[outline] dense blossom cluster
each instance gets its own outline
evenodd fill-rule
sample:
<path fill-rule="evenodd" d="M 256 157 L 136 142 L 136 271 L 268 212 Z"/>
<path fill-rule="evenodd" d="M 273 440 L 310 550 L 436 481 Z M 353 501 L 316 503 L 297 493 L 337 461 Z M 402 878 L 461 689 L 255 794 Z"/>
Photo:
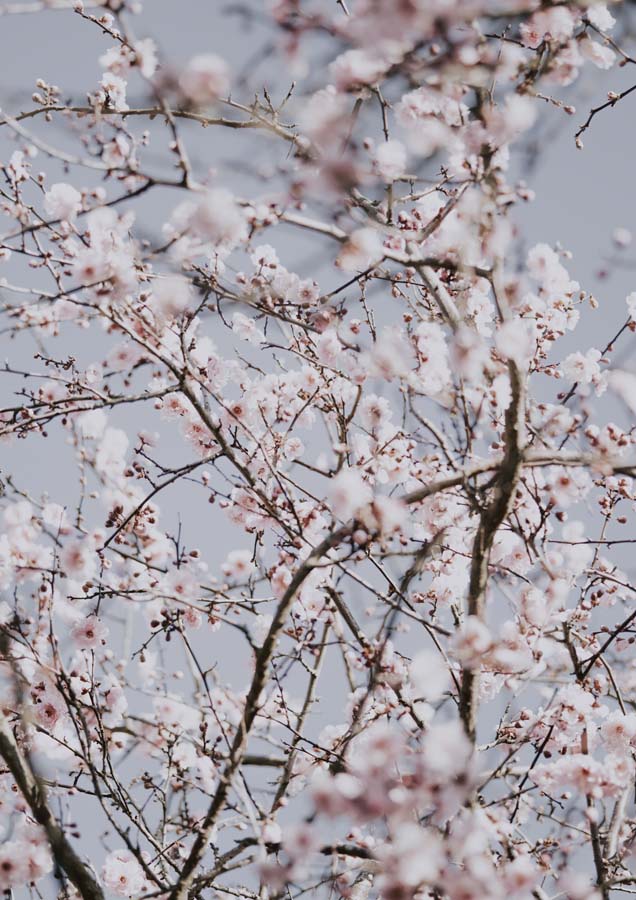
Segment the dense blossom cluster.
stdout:
<path fill-rule="evenodd" d="M 634 593 L 619 544 L 628 540 L 636 503 L 636 375 L 612 365 L 613 345 L 636 331 L 636 293 L 594 347 L 574 343 L 583 308 L 592 316 L 599 303 L 569 275 L 569 253 L 543 242 L 527 248 L 519 234 L 516 207 L 535 200 L 514 159 L 539 115 L 570 116 L 579 71 L 635 62 L 624 50 L 621 4 L 519 0 L 276 0 L 265 5 L 268 45 L 275 48 L 272 81 L 238 79 L 236 61 L 205 51 L 177 65 L 137 31 L 146 20 L 129 0 L 83 3 L 31 3 L 34 27 L 48 15 L 76 17 L 99 46 L 100 78 L 80 86 L 39 83 L 23 109 L 0 112 L 0 259 L 5 350 L 0 436 L 6 455 L 0 516 L 0 889 L 16 897 L 230 898 L 339 897 L 355 900 L 605 899 L 636 884 Z M 19 459 L 26 442 L 73 465 L 77 477 L 30 479 Z M 241 183 L 209 158 L 218 136 L 251 174 Z"/>

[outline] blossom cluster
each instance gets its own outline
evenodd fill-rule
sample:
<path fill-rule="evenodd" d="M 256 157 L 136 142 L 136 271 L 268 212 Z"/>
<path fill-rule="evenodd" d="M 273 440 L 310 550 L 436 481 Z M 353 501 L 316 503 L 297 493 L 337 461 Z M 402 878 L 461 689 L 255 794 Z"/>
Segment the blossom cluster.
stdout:
<path fill-rule="evenodd" d="M 77 89 L 39 79 L 30 110 L 1 114 L 0 260 L 7 355 L 0 435 L 7 457 L 0 508 L 0 889 L 22 896 L 165 898 L 339 896 L 353 900 L 528 900 L 550 896 L 602 900 L 632 884 L 636 828 L 633 794 L 636 741 L 633 587 L 624 554 L 636 510 L 636 375 L 613 364 L 613 346 L 636 330 L 636 292 L 596 347 L 584 344 L 580 325 L 600 304 L 572 275 L 576 263 L 562 246 L 524 240 L 518 208 L 537 199 L 515 165 L 541 117 L 571 117 L 578 73 L 626 62 L 621 4 L 479 0 L 360 0 L 332 3 L 274 0 L 252 23 L 266 29 L 272 83 L 256 67 L 249 79 L 218 49 L 175 63 L 136 27 L 153 19 L 127 0 L 52 5 L 102 41 L 98 78 Z M 20 465 L 22 449 L 36 445 L 44 462 L 35 477 Z M 240 184 L 216 140 L 250 173 Z M 75 150 L 56 149 L 55 126 Z"/>

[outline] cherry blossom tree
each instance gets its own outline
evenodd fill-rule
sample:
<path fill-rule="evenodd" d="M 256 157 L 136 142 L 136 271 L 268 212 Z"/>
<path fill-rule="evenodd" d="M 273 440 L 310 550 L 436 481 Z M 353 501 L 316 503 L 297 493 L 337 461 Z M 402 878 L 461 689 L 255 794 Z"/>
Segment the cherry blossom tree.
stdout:
<path fill-rule="evenodd" d="M 101 46 L 95 82 L 54 85 L 43 71 L 27 104 L 0 110 L 0 255 L 4 353 L 0 429 L 3 451 L 0 551 L 0 889 L 12 898 L 268 898 L 590 900 L 635 893 L 636 609 L 625 548 L 634 543 L 636 374 L 614 363 L 612 350 L 636 331 L 636 292 L 596 322 L 594 347 L 576 334 L 582 311 L 599 303 L 569 275 L 567 245 L 527 244 L 521 207 L 540 200 L 523 180 L 524 149 L 540 116 L 565 122 L 574 153 L 631 90 L 602 94 L 590 112 L 574 110 L 579 72 L 631 66 L 628 8 L 568 0 L 278 0 L 237 10 L 268 32 L 267 66 L 258 65 L 247 31 L 245 60 L 224 58 L 222 44 L 178 64 L 139 27 L 153 16 L 132 0 L 35 0 L 0 5 L 0 16 L 28 15 L 37 47 L 51 15 L 73 19 Z M 25 443 L 38 444 L 45 490 L 19 463 Z M 74 468 L 74 482 L 59 476 L 59 460 Z M 631 237 L 623 228 L 614 238 L 625 249 Z M 233 14 L 210 3 L 210 18 Z"/>

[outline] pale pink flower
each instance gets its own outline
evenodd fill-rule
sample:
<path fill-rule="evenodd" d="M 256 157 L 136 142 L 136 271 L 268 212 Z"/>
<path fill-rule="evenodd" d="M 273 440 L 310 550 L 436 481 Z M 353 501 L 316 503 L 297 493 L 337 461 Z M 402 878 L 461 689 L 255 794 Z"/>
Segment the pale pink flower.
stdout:
<path fill-rule="evenodd" d="M 439 700 L 451 685 L 451 680 L 448 665 L 438 651 L 424 650 L 417 654 L 412 661 L 409 670 L 409 675 L 414 697 L 433 702 Z"/>
<path fill-rule="evenodd" d="M 108 629 L 100 619 L 96 615 L 91 615 L 86 618 L 79 620 L 73 627 L 71 633 L 72 638 L 79 649 L 95 649 L 104 644 L 108 633 Z"/>
<path fill-rule="evenodd" d="M 513 860 L 506 864 L 504 871 L 504 883 L 506 888 L 508 898 L 523 898 L 530 897 L 540 877 L 537 868 L 530 855 L 522 852 Z"/>
<path fill-rule="evenodd" d="M 157 47 L 154 41 L 150 37 L 133 43 L 133 47 L 135 54 L 135 63 L 139 68 L 142 74 L 146 78 L 150 78 L 155 74 L 158 64 Z"/>
<path fill-rule="evenodd" d="M 343 131 L 347 126 L 349 107 L 346 95 L 339 93 L 333 85 L 329 85 L 316 92 L 307 99 L 300 113 L 300 124 L 304 133 L 314 140 L 332 139 L 333 135 Z"/>
<path fill-rule="evenodd" d="M 377 51 L 354 49 L 343 52 L 329 67 L 336 86 L 339 90 L 347 91 L 361 86 L 375 83 L 385 70 L 387 63 Z"/>
<path fill-rule="evenodd" d="M 524 588 L 521 594 L 521 613 L 530 625 L 541 628 L 548 624 L 550 617 L 550 609 L 547 596 L 538 588 L 534 586 L 529 586 Z"/>
<path fill-rule="evenodd" d="M 413 890 L 422 885 L 434 883 L 438 877 L 443 861 L 443 849 L 441 839 L 433 828 L 425 828 L 413 822 L 405 822 L 397 825 L 390 837 L 379 849 L 378 854 L 383 863 L 384 871 L 382 877 L 382 883 L 386 892 L 383 896 L 405 896 L 405 890 L 412 894 Z"/>
<path fill-rule="evenodd" d="M 252 560 L 252 553 L 247 550 L 236 550 L 230 552 L 227 557 L 225 562 L 222 566 L 222 570 L 225 576 L 236 581 L 245 581 L 257 570 Z"/>
<path fill-rule="evenodd" d="M 609 69 L 613 66 L 616 59 L 616 54 L 611 48 L 589 38 L 583 38 L 579 43 L 579 49 L 583 57 L 589 60 L 600 69 Z"/>
<path fill-rule="evenodd" d="M 286 459 L 293 460 L 299 459 L 305 452 L 305 447 L 302 441 L 296 437 L 290 437 L 285 442 L 283 449 L 283 453 Z"/>
<path fill-rule="evenodd" d="M 153 282 L 152 301 L 160 313 L 173 316 L 179 315 L 187 309 L 192 299 L 192 294 L 189 282 L 185 278 L 175 275 L 169 275 Z"/>
<path fill-rule="evenodd" d="M 371 487 L 363 478 L 358 470 L 350 468 L 343 468 L 331 481 L 329 491 L 329 501 L 333 514 L 340 519 L 345 521 L 351 518 L 372 500 L 373 494 Z"/>
<path fill-rule="evenodd" d="M 25 866 L 27 871 L 27 881 L 32 882 L 37 881 L 49 873 L 53 867 L 53 862 L 46 835 L 41 827 L 34 825 L 26 825 L 20 828 L 20 850 L 24 857 Z"/>
<path fill-rule="evenodd" d="M 129 442 L 126 434 L 123 430 L 107 427 L 101 437 L 95 457 L 95 463 L 96 469 L 105 475 L 112 477 L 120 475 L 124 467 L 125 455 Z"/>
<path fill-rule="evenodd" d="M 22 848 L 18 841 L 6 841 L 0 845 L 0 890 L 9 891 L 13 888 L 24 887 L 29 879 L 28 859 L 26 858 Z"/>
<path fill-rule="evenodd" d="M 194 600 L 198 596 L 199 592 L 198 582 L 193 572 L 186 566 L 182 566 L 173 570 L 166 575 L 164 581 L 164 589 L 167 596 L 172 599 L 183 602 L 188 603 Z"/>
<path fill-rule="evenodd" d="M 338 258 L 338 264 L 343 270 L 354 272 L 366 269 L 373 263 L 379 263 L 383 257 L 383 243 L 379 232 L 375 229 L 368 227 L 353 232 L 345 244 Z"/>
<path fill-rule="evenodd" d="M 265 339 L 263 332 L 258 329 L 253 319 L 237 312 L 232 316 L 232 329 L 240 339 L 256 345 L 261 344 Z"/>
<path fill-rule="evenodd" d="M 130 159 L 132 149 L 128 140 L 121 135 L 117 135 L 113 140 L 103 145 L 102 152 L 102 161 L 108 167 L 113 169 L 125 167 Z"/>
<path fill-rule="evenodd" d="M 422 392 L 430 396 L 435 396 L 442 393 L 448 386 L 451 379 L 448 348 L 443 330 L 436 322 L 424 322 L 417 327 L 416 334 L 416 346 L 419 364 L 417 375 L 418 386 Z"/>
<path fill-rule="evenodd" d="M 103 434 L 107 426 L 108 420 L 106 413 L 101 409 L 95 409 L 80 414 L 76 419 L 79 432 L 86 439 L 95 440 L 100 438 Z"/>
<path fill-rule="evenodd" d="M 265 639 L 269 631 L 272 621 L 272 616 L 268 614 L 258 614 L 252 621 L 252 632 L 254 640 L 257 646 L 261 646 Z"/>
<path fill-rule="evenodd" d="M 45 199 L 44 203 L 47 214 L 53 218 L 65 221 L 73 221 L 76 217 L 81 208 L 82 198 L 80 193 L 70 185 L 66 183 L 61 182 L 52 185 L 45 195 Z"/>
<path fill-rule="evenodd" d="M 475 330 L 462 324 L 455 332 L 450 350 L 453 365 L 460 376 L 470 381 L 478 381 L 481 377 L 489 358 L 488 346 Z M 450 372 L 446 366 L 449 376 Z"/>
<path fill-rule="evenodd" d="M 279 260 L 275 248 L 267 244 L 256 246 L 250 255 L 250 259 L 256 268 L 276 269 L 279 265 Z"/>
<path fill-rule="evenodd" d="M 501 324 L 497 332 L 496 343 L 497 349 L 503 358 L 512 360 L 522 367 L 526 367 L 533 354 L 535 345 L 532 330 L 532 324 L 522 319 L 512 319 Z"/>
<path fill-rule="evenodd" d="M 132 852 L 127 849 L 122 849 L 111 852 L 106 859 L 102 871 L 102 877 L 107 888 L 118 896 L 129 898 L 133 898 L 143 893 L 146 885 L 146 879 L 142 869 Z"/>
<path fill-rule="evenodd" d="M 12 154 L 9 160 L 8 170 L 12 181 L 18 183 L 25 181 L 29 178 L 31 166 L 24 152 L 20 150 L 16 150 Z"/>
<path fill-rule="evenodd" d="M 389 182 L 393 181 L 405 174 L 407 157 L 405 148 L 403 144 L 396 140 L 390 140 L 379 144 L 373 152 L 373 166 L 374 170 L 384 181 Z"/>
<path fill-rule="evenodd" d="M 402 530 L 406 524 L 408 515 L 408 508 L 400 499 L 381 495 L 377 495 L 372 502 L 358 509 L 357 515 L 364 526 L 371 532 L 377 532 L 387 536 L 391 535 Z"/>
<path fill-rule="evenodd" d="M 601 724 L 601 733 L 604 742 L 609 752 L 630 755 L 632 745 L 636 737 L 636 713 L 625 714 L 620 711 L 615 711 Z"/>
<path fill-rule="evenodd" d="M 228 246 L 232 246 L 241 241 L 247 234 L 246 219 L 232 194 L 224 188 L 214 188 L 202 194 L 190 217 L 190 223 L 196 235 L 217 245 L 223 244 Z"/>
<path fill-rule="evenodd" d="M 612 234 L 612 238 L 614 242 L 619 249 L 625 249 L 632 243 L 632 233 L 628 228 L 618 226 L 620 227 L 615 228 Z"/>
<path fill-rule="evenodd" d="M 37 722 L 48 732 L 52 732 L 60 719 L 66 714 L 66 710 L 63 700 L 58 694 L 52 691 L 48 691 L 40 695 L 34 707 L 34 715 Z"/>
<path fill-rule="evenodd" d="M 386 397 L 381 397 L 375 394 L 368 394 L 360 405 L 360 420 L 364 427 L 371 431 L 375 431 L 381 428 L 391 420 L 391 405 Z"/>
<path fill-rule="evenodd" d="M 562 43 L 572 36 L 575 25 L 575 19 L 571 11 L 565 6 L 554 6 L 536 13 L 527 21 L 520 26 L 520 31 L 523 42 L 531 48 L 536 48 L 544 40 L 556 41 Z"/>
<path fill-rule="evenodd" d="M 194 56 L 188 63 L 179 76 L 179 87 L 187 99 L 194 104 L 202 106 L 214 102 L 228 94 L 230 90 L 230 78 L 228 65 L 220 56 L 211 53 Z"/>
<path fill-rule="evenodd" d="M 589 384 L 592 380 L 600 375 L 600 371 L 599 361 L 601 358 L 601 351 L 593 348 L 584 353 L 577 351 L 569 355 L 561 364 L 560 368 L 563 374 L 568 380 L 584 384 Z"/>
<path fill-rule="evenodd" d="M 600 30 L 605 32 L 612 29 L 616 22 L 614 18 L 610 13 L 605 3 L 595 3 L 588 7 L 585 13 L 590 22 Z"/>
<path fill-rule="evenodd" d="M 449 779 L 466 772 L 471 758 L 473 749 L 460 721 L 455 719 L 444 723 L 435 723 L 428 728 L 423 738 L 421 756 L 423 765 L 433 778 Z"/>
<path fill-rule="evenodd" d="M 99 248 L 85 247 L 78 251 L 74 263 L 74 274 L 82 285 L 92 285 L 105 280 L 109 277 L 110 271 L 110 267 L 109 262 L 103 251 Z"/>
<path fill-rule="evenodd" d="M 571 40 L 563 47 L 559 51 L 554 59 L 551 67 L 545 77 L 547 82 L 557 84 L 562 86 L 566 86 L 574 82 L 578 76 L 580 67 L 584 64 L 584 59 L 575 40 Z"/>
<path fill-rule="evenodd" d="M 608 796 L 617 796 L 626 785 L 629 780 L 633 780 L 633 762 L 626 769 L 615 765 L 613 757 L 608 754 L 602 763 L 587 754 L 573 753 L 537 767 L 531 773 L 531 778 L 541 788 L 550 793 L 561 794 L 564 789 L 571 788 L 582 794 L 587 794 L 597 798 Z"/>
<path fill-rule="evenodd" d="M 60 552 L 59 557 L 60 567 L 67 577 L 80 580 L 90 578 L 96 570 L 96 557 L 94 545 L 87 539 L 66 541 Z"/>
<path fill-rule="evenodd" d="M 478 668 L 482 661 L 484 656 L 490 649 L 493 643 L 493 639 L 486 625 L 475 615 L 469 615 L 465 620 L 456 633 L 453 644 L 455 657 L 467 668 Z"/>
<path fill-rule="evenodd" d="M 42 513 L 42 519 L 45 525 L 56 535 L 64 535 L 70 533 L 70 525 L 67 514 L 66 509 L 57 503 L 48 502 L 45 506 Z"/>
<path fill-rule="evenodd" d="M 126 93 L 127 83 L 123 78 L 109 71 L 104 74 L 100 82 L 101 91 L 99 97 L 102 103 L 114 110 L 122 112 L 127 111 L 129 107 L 126 101 Z"/>
<path fill-rule="evenodd" d="M 280 844 L 282 838 L 282 830 L 279 824 L 271 820 L 267 820 L 262 824 L 261 834 L 262 840 L 266 843 Z"/>
<path fill-rule="evenodd" d="M 319 360 L 325 364 L 333 367 L 341 357 L 343 348 L 341 342 L 335 329 L 327 329 L 318 336 L 315 341 L 316 349 Z"/>

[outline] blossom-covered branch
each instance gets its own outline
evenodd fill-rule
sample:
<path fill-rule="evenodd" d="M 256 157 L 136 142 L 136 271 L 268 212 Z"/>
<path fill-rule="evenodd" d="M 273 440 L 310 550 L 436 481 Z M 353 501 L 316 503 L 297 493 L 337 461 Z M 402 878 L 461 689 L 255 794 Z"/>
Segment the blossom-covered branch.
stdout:
<path fill-rule="evenodd" d="M 17 898 L 119 897 L 176 900 L 339 898 L 350 900 L 612 899 L 636 885 L 634 594 L 630 555 L 636 498 L 636 374 L 616 360 L 636 332 L 636 295 L 598 299 L 571 276 L 578 264 L 564 246 L 528 240 L 523 207 L 549 201 L 534 194 L 523 160 L 555 122 L 579 138 L 632 89 L 604 97 L 597 71 L 633 65 L 629 9 L 621 3 L 419 0 L 281 0 L 205 10 L 216 35 L 238 28 L 242 59 L 217 45 L 180 54 L 152 39 L 159 13 L 132 0 L 1 3 L 1 22 L 18 16 L 36 45 L 51 22 L 75 25 L 95 51 L 101 75 L 78 61 L 68 84 L 55 84 L 47 72 L 0 105 L 0 282 L 2 325 L 0 604 L 0 889 Z M 580 72 L 600 98 L 577 133 L 573 124 Z M 616 252 L 628 261 L 630 233 L 617 230 Z"/>

